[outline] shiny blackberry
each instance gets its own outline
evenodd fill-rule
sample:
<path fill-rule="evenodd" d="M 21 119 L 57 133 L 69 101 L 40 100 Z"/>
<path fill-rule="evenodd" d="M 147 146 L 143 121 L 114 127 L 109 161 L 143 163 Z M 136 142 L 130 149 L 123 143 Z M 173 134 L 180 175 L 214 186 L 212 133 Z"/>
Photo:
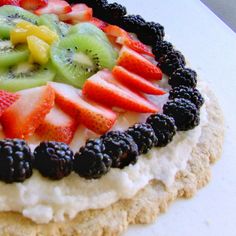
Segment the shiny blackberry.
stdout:
<path fill-rule="evenodd" d="M 130 32 L 138 34 L 142 28 L 142 27 L 145 23 L 145 20 L 139 15 L 128 15 L 123 17 L 117 22 L 117 26 L 118 25 L 127 31 Z"/>
<path fill-rule="evenodd" d="M 157 60 L 164 55 L 168 53 L 168 52 L 173 50 L 173 46 L 170 42 L 164 41 L 157 41 L 155 45 L 153 47 L 152 51 L 155 56 L 156 61 Z"/>
<path fill-rule="evenodd" d="M 138 154 L 138 147 L 137 145 L 129 134 L 125 132 L 117 131 L 111 131 L 101 137 L 105 146 L 105 151 L 112 159 L 112 167 L 119 168 L 121 169 L 131 164 L 135 164 L 137 162 Z"/>
<path fill-rule="evenodd" d="M 179 131 L 186 131 L 192 129 L 198 125 L 199 125 L 200 119 L 200 115 L 199 111 L 195 105 L 193 103 L 186 99 L 182 98 L 176 98 L 176 99 L 169 101 L 163 106 L 163 113 L 174 118 L 176 126 Z"/>
<path fill-rule="evenodd" d="M 120 20 L 123 16 L 125 16 L 127 12 L 125 7 L 120 4 L 116 3 L 110 3 L 112 4 L 107 4 L 103 9 L 103 15 L 101 15 L 101 19 L 110 23 L 111 24 L 116 24 L 116 22 Z"/>
<path fill-rule="evenodd" d="M 173 88 L 183 85 L 184 86 L 192 88 L 195 88 L 197 84 L 197 74 L 194 70 L 187 68 L 178 68 L 171 76 L 168 82 L 172 87 Z"/>
<path fill-rule="evenodd" d="M 138 123 L 128 129 L 127 132 L 133 139 L 137 145 L 138 147 L 139 154 L 146 154 L 151 148 L 157 144 L 157 140 L 158 141 L 153 129 L 152 126 L 146 123 Z"/>
<path fill-rule="evenodd" d="M 73 153 L 70 149 L 68 145 L 64 143 L 52 141 L 48 141 L 50 142 L 41 142 L 36 148 L 34 152 L 35 160 L 35 167 L 42 175 L 51 179 L 58 180 L 63 178 L 64 177 L 69 175 L 73 169 Z"/>
<path fill-rule="evenodd" d="M 169 76 L 171 76 L 177 69 L 182 68 L 186 65 L 184 57 L 179 51 L 173 50 L 168 52 L 166 52 L 168 53 L 159 58 L 158 62 L 158 66 L 161 68 L 163 72 Z"/>
<path fill-rule="evenodd" d="M 16 139 L 2 139 L 4 140 L 0 140 L 0 180 L 5 182 L 7 183 L 18 182 L 22 182 L 26 179 L 30 177 L 32 174 L 32 172 L 33 156 L 29 147 L 24 140 Z"/>
<path fill-rule="evenodd" d="M 159 41 L 163 40 L 165 34 L 164 31 L 164 27 L 158 23 L 152 22 L 147 22 L 143 24 L 140 31 L 137 34 L 138 38 L 144 43 L 148 45 L 153 46 L 155 45 L 157 41 Z"/>
<path fill-rule="evenodd" d="M 169 91 L 169 99 L 172 100 L 176 98 L 184 98 L 192 102 L 198 109 L 203 105 L 204 101 L 204 99 L 201 94 L 197 89 L 193 88 L 189 88 L 185 86 L 179 86 Z"/>
<path fill-rule="evenodd" d="M 112 160 L 110 156 L 106 153 L 103 151 L 105 151 L 105 147 L 102 140 L 100 139 L 91 140 L 87 141 L 85 146 L 80 148 L 79 152 L 75 154 L 74 165 L 74 171 L 82 177 L 83 177 L 87 179 L 96 179 L 101 177 L 107 173 L 110 169 L 112 164 Z"/>
<path fill-rule="evenodd" d="M 152 114 L 152 115 L 148 117 L 146 122 L 151 125 L 154 131 L 158 141 L 155 146 L 158 147 L 162 147 L 166 146 L 169 142 L 171 142 L 173 138 L 176 133 L 176 129 L 175 122 L 173 118 L 168 116 L 164 114 Z"/>

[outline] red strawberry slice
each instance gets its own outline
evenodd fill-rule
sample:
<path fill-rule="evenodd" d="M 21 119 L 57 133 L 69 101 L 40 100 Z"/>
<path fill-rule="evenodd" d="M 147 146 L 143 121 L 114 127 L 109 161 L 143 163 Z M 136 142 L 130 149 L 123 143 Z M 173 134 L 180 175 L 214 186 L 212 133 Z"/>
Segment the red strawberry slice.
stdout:
<path fill-rule="evenodd" d="M 117 61 L 117 64 L 124 67 L 125 68 L 130 71 L 137 74 L 146 79 L 153 80 L 161 80 L 162 78 L 162 71 L 155 65 L 151 63 L 151 62 L 141 55 L 133 50 L 125 46 L 123 46 L 119 54 L 119 57 Z"/>
<path fill-rule="evenodd" d="M 70 5 L 66 1 L 62 0 L 48 0 L 48 2 L 47 6 L 40 8 L 34 11 L 34 13 L 38 15 L 47 14 L 54 14 L 59 15 L 68 13 L 72 11 L 72 9 Z"/>
<path fill-rule="evenodd" d="M 79 121 L 83 124 L 89 129 L 99 134 L 103 134 L 108 131 L 112 127 L 116 120 L 116 114 L 111 110 L 107 108 L 89 100 L 83 97 L 80 90 L 74 88 L 74 87 L 68 85 L 52 82 L 48 84 L 55 90 L 56 96 L 56 102 L 60 107 L 63 111 L 75 118 L 79 118 Z"/>
<path fill-rule="evenodd" d="M 93 12 L 92 8 L 90 8 L 85 4 L 76 4 L 72 6 L 72 11 L 66 14 L 63 14 L 59 15 L 60 20 L 68 22 L 72 24 L 74 24 L 85 21 L 88 21 L 92 19 Z"/>
<path fill-rule="evenodd" d="M 61 110 L 58 106 L 54 106 L 51 110 L 46 116 L 45 119 L 41 125 L 37 128 L 36 132 L 42 139 L 43 140 L 51 140 L 59 142 L 63 142 L 69 144 L 72 140 L 77 127 L 77 121 L 69 116 Z"/>
<path fill-rule="evenodd" d="M 0 0 L 0 6 L 7 5 L 12 5 L 19 6 L 19 0 Z"/>
<path fill-rule="evenodd" d="M 90 21 L 89 22 L 89 23 L 93 24 L 102 30 L 108 25 L 107 23 L 95 17 L 92 17 Z"/>
<path fill-rule="evenodd" d="M 104 70 L 94 75 L 87 80 L 84 85 L 83 90 L 83 94 L 89 98 L 97 102 L 110 106 L 114 106 L 122 108 L 127 110 L 132 111 L 143 113 L 153 113 L 158 111 L 158 108 L 153 104 L 143 97 L 132 91 L 127 88 L 114 79 L 111 72 Z"/>
<path fill-rule="evenodd" d="M 1 118 L 2 123 L 4 131 L 6 136 L 10 138 L 21 138 L 25 139 L 32 135 L 41 123 L 44 121 L 45 117 L 50 111 L 54 104 L 54 100 L 55 96 L 54 90 L 49 86 L 43 86 L 41 87 L 35 88 L 19 91 L 21 92 L 16 93 L 20 95 L 20 98 L 4 112 Z"/>
<path fill-rule="evenodd" d="M 2 115 L 4 111 L 14 103 L 15 103 L 20 96 L 19 94 L 14 94 L 9 92 L 3 91 L 5 90 L 0 90 L 0 116 Z"/>
<path fill-rule="evenodd" d="M 39 8 L 47 6 L 48 2 L 48 0 L 20 0 L 19 3 L 21 7 L 27 10 L 35 10 Z"/>
<path fill-rule="evenodd" d="M 119 45 L 124 45 L 141 54 L 144 54 L 154 57 L 154 55 L 152 53 L 150 48 L 139 41 L 132 39 L 130 35 L 126 31 L 119 27 L 115 25 L 108 25 L 103 29 L 107 36 L 115 38 L 116 43 L 121 44 Z"/>
<path fill-rule="evenodd" d="M 119 81 L 123 84 L 132 89 L 135 89 L 140 91 L 144 93 L 156 95 L 162 95 L 166 93 L 165 91 L 155 86 L 149 81 L 131 72 L 120 66 L 115 66 L 112 71 L 113 76 Z"/>

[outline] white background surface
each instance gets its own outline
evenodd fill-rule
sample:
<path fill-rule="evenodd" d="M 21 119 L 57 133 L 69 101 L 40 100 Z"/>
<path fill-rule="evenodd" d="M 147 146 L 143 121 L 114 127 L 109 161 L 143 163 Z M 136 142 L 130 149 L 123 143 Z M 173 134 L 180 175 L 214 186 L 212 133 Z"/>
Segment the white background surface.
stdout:
<path fill-rule="evenodd" d="M 171 205 L 167 213 L 158 218 L 158 221 L 154 224 L 147 226 L 130 227 L 125 236 L 214 236 L 236 236 L 236 127 L 236 34 L 232 31 L 198 0 L 116 0 L 125 5 L 130 13 L 137 13 L 142 15 L 147 20 L 152 20 L 162 23 L 165 27 L 166 33 L 170 36 L 170 40 L 189 60 L 193 69 L 197 70 L 199 76 L 208 82 L 217 95 L 224 112 L 226 127 L 226 136 L 223 155 L 221 160 L 216 163 L 212 170 L 212 180 L 208 186 L 198 192 L 198 193 L 192 200 L 181 200 Z"/>

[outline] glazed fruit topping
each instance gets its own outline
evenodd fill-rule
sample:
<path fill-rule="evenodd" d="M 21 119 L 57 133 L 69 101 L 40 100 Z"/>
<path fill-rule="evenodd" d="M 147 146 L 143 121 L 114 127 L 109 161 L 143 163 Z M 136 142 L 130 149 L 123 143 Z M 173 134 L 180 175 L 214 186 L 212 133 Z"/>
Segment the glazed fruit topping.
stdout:
<path fill-rule="evenodd" d="M 162 73 L 160 69 L 140 54 L 129 48 L 124 46 L 121 50 L 119 54 L 119 59 L 118 57 L 117 64 L 121 66 L 122 66 L 128 70 L 141 76 L 145 78 L 145 79 L 154 80 L 161 80 L 162 78 Z"/>
<path fill-rule="evenodd" d="M 112 73 L 108 71 L 104 70 L 94 75 L 87 80 L 84 85 L 83 90 L 83 94 L 93 100 L 101 103 L 105 105 L 113 107 L 114 106 L 122 108 L 128 110 L 143 113 L 150 113 L 157 112 L 158 108 L 153 104 L 143 97 L 129 89 L 124 86 L 114 79 Z"/>
<path fill-rule="evenodd" d="M 39 8 L 47 6 L 48 2 L 48 0 L 19 0 L 19 5 L 23 8 L 27 10 L 35 10 Z"/>

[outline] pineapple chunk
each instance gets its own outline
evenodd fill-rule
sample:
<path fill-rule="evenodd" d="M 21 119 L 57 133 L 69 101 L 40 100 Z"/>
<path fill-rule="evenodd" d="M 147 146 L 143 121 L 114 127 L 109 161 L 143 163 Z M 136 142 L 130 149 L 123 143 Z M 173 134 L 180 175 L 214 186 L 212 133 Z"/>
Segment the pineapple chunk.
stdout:
<path fill-rule="evenodd" d="M 49 27 L 43 26 L 37 26 L 30 23 L 26 21 L 20 21 L 20 22 L 16 24 L 16 28 L 11 32 L 11 38 L 10 36 L 11 41 L 14 45 L 18 43 L 26 43 L 27 41 L 27 37 L 33 35 L 41 39 L 47 43 L 51 45 L 53 42 L 59 39 L 58 35 L 53 31 L 48 28 Z"/>
<path fill-rule="evenodd" d="M 13 45 L 15 45 L 21 43 L 26 43 L 26 39 L 28 35 L 28 31 L 26 29 L 20 28 L 17 28 L 13 29 L 10 33 L 10 40 Z"/>
<path fill-rule="evenodd" d="M 33 35 L 27 37 L 28 46 L 31 53 L 31 56 L 34 62 L 42 65 L 47 63 L 49 59 L 49 55 L 50 45 L 45 42 L 39 38 Z"/>

